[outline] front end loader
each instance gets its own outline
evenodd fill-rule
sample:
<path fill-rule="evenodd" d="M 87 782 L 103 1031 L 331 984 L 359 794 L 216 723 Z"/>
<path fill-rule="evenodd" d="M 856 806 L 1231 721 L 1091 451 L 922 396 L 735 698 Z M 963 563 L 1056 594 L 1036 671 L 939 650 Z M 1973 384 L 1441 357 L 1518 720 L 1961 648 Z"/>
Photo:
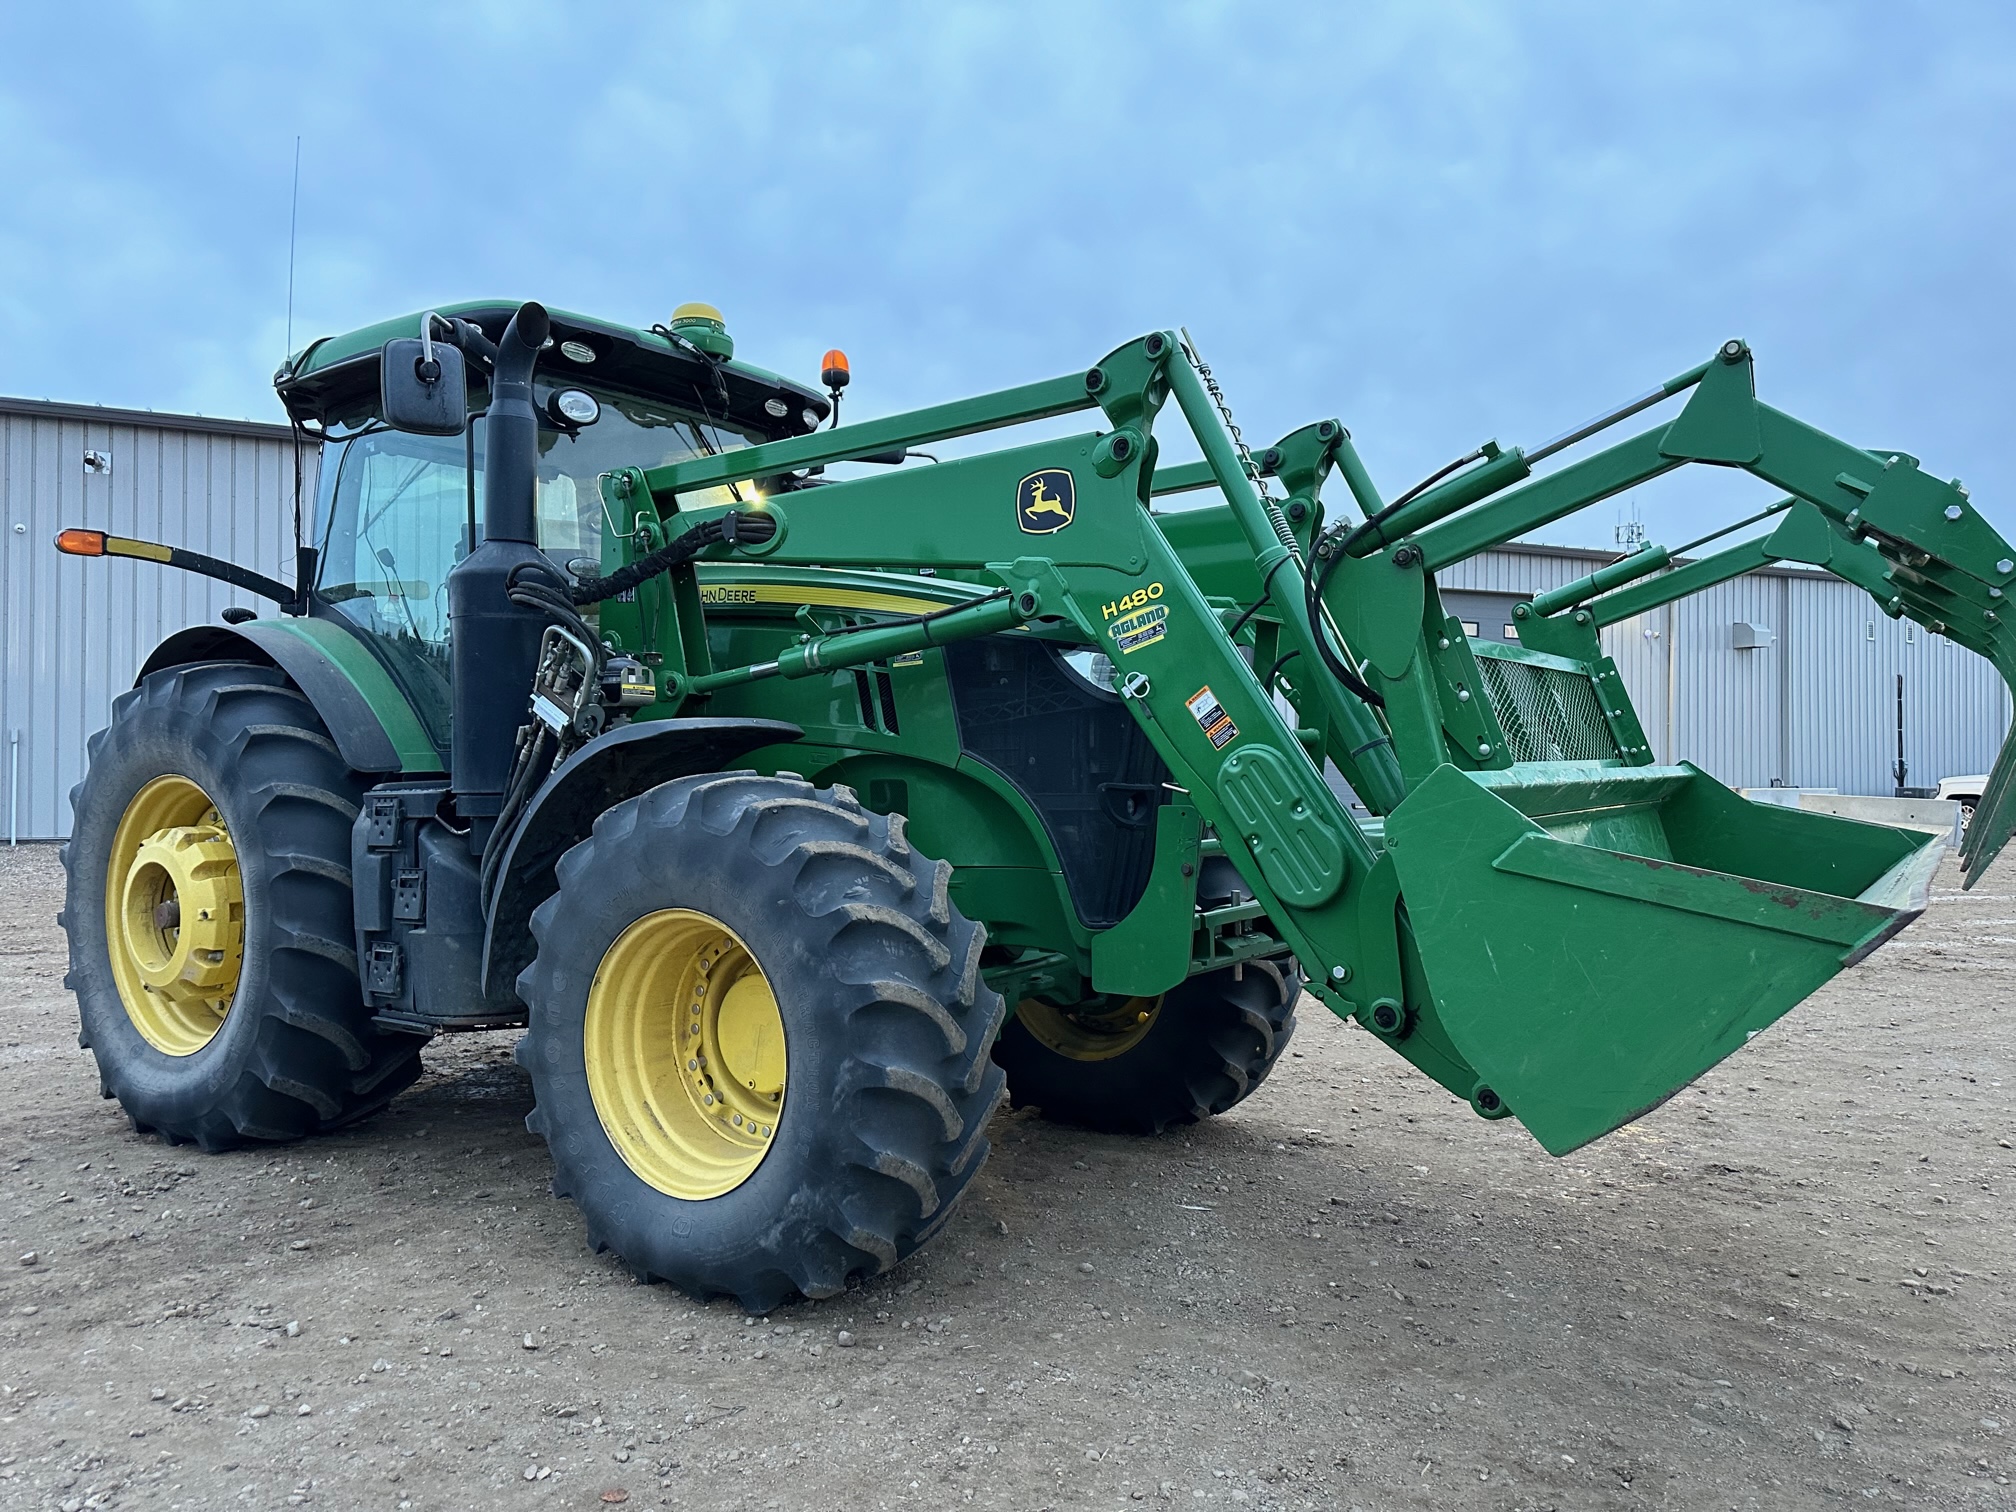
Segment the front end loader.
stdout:
<path fill-rule="evenodd" d="M 1652 1109 L 1917 916 L 1941 849 L 1918 834 L 1747 802 L 1690 764 L 1659 765 L 1598 633 L 1650 594 L 1678 595 L 1772 559 L 1820 564 L 2016 675 L 2000 614 L 2016 560 L 1965 496 L 1902 454 L 1854 449 L 1757 402 L 1743 344 L 1532 453 L 1490 443 L 1389 502 L 1334 419 L 1250 453 L 1187 335 L 1154 331 L 1063 377 L 882 419 L 831 426 L 847 364 L 830 354 L 831 397 L 738 361 L 717 311 L 690 305 L 649 331 L 523 305 L 478 303 L 396 320 L 310 347 L 277 375 L 282 402 L 323 456 L 311 537 L 290 586 L 188 552 L 76 529 L 59 545 L 229 577 L 282 610 L 171 636 L 116 705 L 76 794 L 65 920 L 86 1045 L 138 1128 L 211 1147 L 310 1134 L 371 1112 L 411 1080 L 432 1034 L 514 1026 L 561 1192 L 636 1273 L 762 1309 L 890 1268 L 939 1228 L 987 1155 L 986 1120 L 1003 1094 L 1069 1123 L 1147 1133 L 1228 1110 L 1273 1069 L 1304 986 L 1490 1119 L 1515 1118 L 1556 1155 Z M 1440 605 L 1438 570 L 1687 463 L 1748 469 L 1788 495 L 1767 541 L 1679 568 L 1648 552 L 1522 607 L 1519 645 L 1472 641 Z M 1967 836 L 1970 883 L 2016 827 L 2006 749 Z M 1078 412 L 1090 428 L 937 462 L 920 449 Z M 1584 443 L 1668 399 L 1678 414 L 1602 451 Z M 1204 460 L 1161 467 L 1158 425 L 1190 434 Z"/>

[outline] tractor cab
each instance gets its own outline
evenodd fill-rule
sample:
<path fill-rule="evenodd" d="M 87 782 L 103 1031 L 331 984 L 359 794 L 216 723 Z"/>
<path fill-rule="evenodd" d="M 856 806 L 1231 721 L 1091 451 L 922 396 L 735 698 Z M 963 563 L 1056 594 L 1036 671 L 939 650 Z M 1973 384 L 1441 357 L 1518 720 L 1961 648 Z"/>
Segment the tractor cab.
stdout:
<path fill-rule="evenodd" d="M 340 617 L 357 630 L 412 705 L 438 750 L 449 750 L 452 725 L 448 576 L 482 541 L 487 382 L 475 364 L 468 369 L 465 424 L 458 435 L 431 435 L 391 427 L 381 413 L 381 353 L 386 342 L 413 336 L 423 318 L 417 314 L 311 344 L 276 375 L 276 387 L 295 424 L 322 447 L 309 539 L 318 554 L 309 614 Z M 536 544 L 556 568 L 598 573 L 636 523 L 609 518 L 597 486 L 601 475 L 626 467 L 655 467 L 811 432 L 831 411 L 827 396 L 732 359 L 733 345 L 716 310 L 687 304 L 664 326 L 645 331 L 558 313 L 531 390 L 538 421 L 535 496 Z M 445 306 L 439 313 L 500 336 L 516 306 L 494 301 Z M 694 492 L 691 506 L 736 503 L 739 490 L 732 483 Z"/>

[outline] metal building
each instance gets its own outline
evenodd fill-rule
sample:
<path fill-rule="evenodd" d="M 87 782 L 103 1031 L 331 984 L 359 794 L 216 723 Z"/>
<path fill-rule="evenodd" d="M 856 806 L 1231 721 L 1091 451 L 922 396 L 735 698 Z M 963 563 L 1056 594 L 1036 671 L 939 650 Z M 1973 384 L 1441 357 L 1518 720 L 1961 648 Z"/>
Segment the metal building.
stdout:
<path fill-rule="evenodd" d="M 287 582 L 292 578 L 295 446 L 286 426 L 0 397 L 0 782 L 4 782 L 9 832 L 23 839 L 63 837 L 70 827 L 69 790 L 83 775 L 87 739 L 108 722 L 110 700 L 130 685 L 138 666 L 160 638 L 185 625 L 211 621 L 232 602 L 271 608 L 219 583 L 143 562 L 62 558 L 51 544 L 60 527 L 79 526 L 179 545 L 237 561 Z M 312 445 L 301 448 L 304 501 L 312 501 L 317 459 Z"/>
<path fill-rule="evenodd" d="M 1604 650 L 1616 661 L 1659 761 L 1690 760 L 1732 787 L 1830 787 L 1851 794 L 1889 794 L 1897 785 L 1891 770 L 1897 754 L 1897 677 L 1903 676 L 1906 785 L 1929 788 L 1946 776 L 1987 772 L 2012 716 L 2008 691 L 1988 662 L 1911 622 L 1887 619 L 1866 592 L 1818 570 L 1779 566 L 1751 574 L 1604 630 Z M 1513 639 L 1511 605 L 1538 592 L 1565 585 L 1615 558 L 1615 552 L 1513 544 L 1456 565 L 1438 576 L 1447 609 L 1487 637 Z"/>

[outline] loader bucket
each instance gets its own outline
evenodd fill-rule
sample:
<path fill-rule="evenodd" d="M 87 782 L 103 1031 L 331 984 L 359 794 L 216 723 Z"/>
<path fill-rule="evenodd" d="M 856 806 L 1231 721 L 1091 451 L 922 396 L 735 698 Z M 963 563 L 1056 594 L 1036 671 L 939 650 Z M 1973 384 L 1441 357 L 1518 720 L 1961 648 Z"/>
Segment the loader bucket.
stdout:
<path fill-rule="evenodd" d="M 1962 847 L 1963 888 L 1971 889 L 1999 854 L 2016 828 L 2016 730 L 2005 741 L 1978 801 Z M 2012 697 L 2016 697 L 2016 683 L 2012 683 Z"/>
<path fill-rule="evenodd" d="M 1659 1105 L 1922 912 L 1944 842 L 1893 828 L 1749 802 L 1690 765 L 1632 768 L 1565 762 L 1520 765 L 1497 773 L 1439 767 L 1392 812 L 1384 828 L 1432 1000 L 1416 1011 L 1434 1017 L 1479 1078 L 1552 1154 L 1563 1155 Z"/>

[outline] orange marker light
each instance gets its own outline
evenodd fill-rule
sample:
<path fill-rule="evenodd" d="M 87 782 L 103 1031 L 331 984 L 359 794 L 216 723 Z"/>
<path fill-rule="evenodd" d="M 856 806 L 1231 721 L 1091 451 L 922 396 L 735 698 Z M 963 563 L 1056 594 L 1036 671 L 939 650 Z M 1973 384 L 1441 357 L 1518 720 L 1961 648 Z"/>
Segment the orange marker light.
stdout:
<path fill-rule="evenodd" d="M 830 389 L 837 390 L 845 387 L 849 383 L 851 375 L 848 360 L 843 350 L 833 349 L 826 352 L 822 361 L 822 382 Z"/>
<path fill-rule="evenodd" d="M 106 547 L 106 536 L 104 532 L 80 528 L 67 528 L 59 532 L 54 543 L 60 553 L 81 556 L 104 556 Z"/>

